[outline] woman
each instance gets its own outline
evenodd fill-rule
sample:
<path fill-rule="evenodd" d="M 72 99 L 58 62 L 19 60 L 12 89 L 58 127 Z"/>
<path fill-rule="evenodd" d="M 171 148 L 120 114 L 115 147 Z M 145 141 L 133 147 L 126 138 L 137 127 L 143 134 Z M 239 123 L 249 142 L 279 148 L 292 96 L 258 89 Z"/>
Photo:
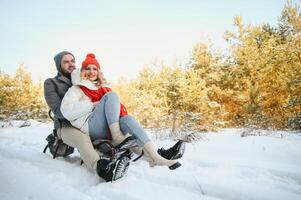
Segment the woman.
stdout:
<path fill-rule="evenodd" d="M 149 137 L 139 123 L 132 117 L 128 115 L 124 105 L 120 104 L 118 95 L 107 86 L 98 62 L 94 54 L 87 54 L 86 58 L 82 63 L 81 71 L 74 70 L 71 75 L 73 85 L 67 92 L 62 100 L 61 111 L 65 118 L 69 120 L 71 124 L 87 134 L 89 134 L 92 140 L 99 139 L 110 139 L 110 135 L 112 138 L 112 144 L 115 146 L 133 138 L 128 134 L 124 135 L 121 130 L 126 133 L 130 133 L 134 135 L 137 140 L 138 145 L 143 148 L 150 158 L 150 165 L 152 166 L 156 165 L 167 166 L 171 169 L 175 169 L 181 166 L 181 164 L 175 160 L 168 160 L 159 155 Z"/>

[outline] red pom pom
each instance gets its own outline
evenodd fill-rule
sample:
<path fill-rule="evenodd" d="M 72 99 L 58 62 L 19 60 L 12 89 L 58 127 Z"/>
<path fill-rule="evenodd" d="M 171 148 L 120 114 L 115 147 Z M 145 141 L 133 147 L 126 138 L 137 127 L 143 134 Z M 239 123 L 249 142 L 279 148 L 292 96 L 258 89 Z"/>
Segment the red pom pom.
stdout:
<path fill-rule="evenodd" d="M 87 54 L 86 58 L 93 58 L 94 60 L 95 56 L 93 53 L 88 53 L 90 54 Z"/>

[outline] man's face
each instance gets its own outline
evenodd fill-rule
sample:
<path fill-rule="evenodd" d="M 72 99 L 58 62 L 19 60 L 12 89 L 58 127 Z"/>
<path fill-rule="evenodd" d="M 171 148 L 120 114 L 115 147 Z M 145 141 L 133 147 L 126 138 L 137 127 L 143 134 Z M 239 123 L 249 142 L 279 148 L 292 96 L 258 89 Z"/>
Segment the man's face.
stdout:
<path fill-rule="evenodd" d="M 69 54 L 65 55 L 62 57 L 61 64 L 62 73 L 65 75 L 70 75 L 71 73 L 75 68 L 75 60 L 73 56 Z"/>

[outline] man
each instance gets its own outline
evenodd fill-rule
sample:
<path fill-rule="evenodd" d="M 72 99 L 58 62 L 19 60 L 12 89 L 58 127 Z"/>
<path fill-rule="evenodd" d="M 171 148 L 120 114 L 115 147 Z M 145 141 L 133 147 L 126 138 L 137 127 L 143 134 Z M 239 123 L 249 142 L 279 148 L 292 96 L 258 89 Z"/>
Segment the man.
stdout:
<path fill-rule="evenodd" d="M 70 146 L 78 149 L 83 160 L 87 167 L 92 171 L 96 171 L 99 176 L 107 180 L 103 175 L 104 172 L 107 172 L 107 166 L 116 166 L 111 164 L 108 160 L 100 159 L 99 155 L 95 150 L 91 141 L 90 137 L 72 126 L 68 120 L 63 116 L 60 109 L 62 100 L 65 94 L 72 85 L 71 80 L 71 74 L 75 67 L 75 59 L 73 54 L 67 51 L 64 51 L 57 54 L 54 59 L 58 73 L 56 77 L 46 79 L 44 83 L 44 93 L 45 99 L 49 107 L 54 114 L 54 126 L 57 131 L 58 135 L 63 141 L 65 143 Z M 179 141 L 178 143 L 171 148 L 167 150 L 161 148 L 158 152 L 159 154 L 167 159 L 176 159 L 182 157 L 185 147 L 183 142 Z"/>
<path fill-rule="evenodd" d="M 57 131 L 58 136 L 63 140 L 63 142 L 70 146 L 78 149 L 83 160 L 87 167 L 92 171 L 96 171 L 99 176 L 101 176 L 101 167 L 105 167 L 105 163 L 107 163 L 107 161 L 100 160 L 99 154 L 95 151 L 89 136 L 83 133 L 77 129 L 71 126 L 70 122 L 63 116 L 60 110 L 61 102 L 65 94 L 72 85 L 71 80 L 71 73 L 75 68 L 75 59 L 72 53 L 64 51 L 57 54 L 54 59 L 58 73 L 56 77 L 46 79 L 44 83 L 44 96 L 47 103 L 49 107 L 54 114 L 54 127 Z"/>

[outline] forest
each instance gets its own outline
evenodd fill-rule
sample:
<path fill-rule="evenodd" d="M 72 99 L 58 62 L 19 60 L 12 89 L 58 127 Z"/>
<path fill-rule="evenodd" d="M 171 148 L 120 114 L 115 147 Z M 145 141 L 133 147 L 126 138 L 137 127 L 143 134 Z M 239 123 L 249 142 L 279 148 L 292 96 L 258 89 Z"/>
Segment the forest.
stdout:
<path fill-rule="evenodd" d="M 245 24 L 242 16 L 234 16 L 232 31 L 225 30 L 224 36 L 229 48 L 224 52 L 217 51 L 213 44 L 201 42 L 192 47 L 192 55 L 188 64 L 168 66 L 164 62 L 145 66 L 139 73 L 138 78 L 132 79 L 122 78 L 112 87 L 120 96 L 122 102 L 127 108 L 130 114 L 134 116 L 147 128 L 171 128 L 172 132 L 187 130 L 214 130 L 227 127 L 250 127 L 268 129 L 301 129 L 301 14 L 299 6 L 288 2 L 283 8 L 276 25 L 264 24 L 259 25 Z M 31 119 L 48 120 L 48 109 L 43 94 L 43 81 L 34 84 L 30 73 L 25 69 L 24 64 L 21 64 L 14 75 L 9 75 L 2 71 L 0 73 L 0 120 L 13 119 Z"/>

